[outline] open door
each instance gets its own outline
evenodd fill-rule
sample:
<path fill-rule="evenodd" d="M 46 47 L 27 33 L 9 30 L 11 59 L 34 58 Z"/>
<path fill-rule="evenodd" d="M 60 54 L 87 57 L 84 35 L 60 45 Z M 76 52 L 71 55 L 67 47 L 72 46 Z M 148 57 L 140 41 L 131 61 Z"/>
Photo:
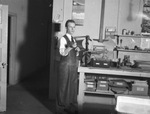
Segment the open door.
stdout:
<path fill-rule="evenodd" d="M 8 32 L 7 34 L 8 28 L 8 6 L 6 5 L 0 5 L 0 112 L 5 111 L 6 111 L 6 97 L 7 99 L 6 95 L 7 97 L 6 91 L 7 93 L 7 36 Z"/>

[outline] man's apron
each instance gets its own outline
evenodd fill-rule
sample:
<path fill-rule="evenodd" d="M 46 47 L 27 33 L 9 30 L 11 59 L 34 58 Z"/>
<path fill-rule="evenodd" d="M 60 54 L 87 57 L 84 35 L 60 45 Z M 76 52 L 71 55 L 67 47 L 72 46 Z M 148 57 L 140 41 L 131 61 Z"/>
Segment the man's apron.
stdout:
<path fill-rule="evenodd" d="M 64 108 L 68 107 L 72 104 L 77 104 L 77 78 L 78 80 L 77 73 L 77 60 L 76 53 L 75 49 L 72 49 L 67 56 L 61 56 L 60 64 L 59 68 L 58 85 L 58 94 L 57 99 L 58 105 L 64 107 Z M 67 43 L 66 48 L 71 46 L 73 42 L 69 40 L 67 36 L 65 34 L 64 38 L 66 39 Z"/>

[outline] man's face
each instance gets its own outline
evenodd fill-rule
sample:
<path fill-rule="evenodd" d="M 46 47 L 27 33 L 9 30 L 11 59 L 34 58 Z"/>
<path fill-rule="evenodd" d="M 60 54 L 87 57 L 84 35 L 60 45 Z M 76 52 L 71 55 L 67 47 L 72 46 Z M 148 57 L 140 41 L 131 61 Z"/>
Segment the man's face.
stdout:
<path fill-rule="evenodd" d="M 69 22 L 67 28 L 66 26 L 67 32 L 68 34 L 73 35 L 75 31 L 75 23 Z"/>

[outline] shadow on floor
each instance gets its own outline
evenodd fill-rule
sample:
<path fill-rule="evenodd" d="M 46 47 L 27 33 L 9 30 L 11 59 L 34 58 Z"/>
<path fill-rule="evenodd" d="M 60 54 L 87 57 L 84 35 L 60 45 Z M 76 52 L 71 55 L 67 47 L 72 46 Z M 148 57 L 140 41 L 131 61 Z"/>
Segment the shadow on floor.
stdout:
<path fill-rule="evenodd" d="M 55 101 L 49 100 L 49 68 L 44 68 L 46 69 L 42 69 L 38 71 L 37 72 L 32 74 L 32 78 L 27 79 L 22 82 L 21 85 L 21 86 L 29 92 L 46 108 L 51 112 L 54 113 L 55 111 Z M 43 112 L 42 114 L 44 114 Z"/>
<path fill-rule="evenodd" d="M 28 76 L 31 78 L 26 79 L 20 83 L 17 84 L 13 86 L 9 86 L 7 89 L 7 111 L 5 112 L 1 112 L 0 114 L 54 114 L 55 110 L 55 101 L 53 101 L 49 100 L 49 68 L 45 68 L 40 70 L 35 73 L 32 74 L 32 76 Z"/>

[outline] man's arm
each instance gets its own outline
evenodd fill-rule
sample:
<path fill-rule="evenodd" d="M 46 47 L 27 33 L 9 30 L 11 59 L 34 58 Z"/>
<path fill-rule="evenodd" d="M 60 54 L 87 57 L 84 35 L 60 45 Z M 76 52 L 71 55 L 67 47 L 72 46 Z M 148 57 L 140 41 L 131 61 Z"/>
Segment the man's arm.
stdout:
<path fill-rule="evenodd" d="M 70 51 L 78 45 L 76 43 L 72 44 L 72 47 L 67 47 L 66 49 L 66 44 L 67 44 L 66 40 L 63 36 L 59 41 L 59 51 L 62 56 L 67 56 Z"/>

